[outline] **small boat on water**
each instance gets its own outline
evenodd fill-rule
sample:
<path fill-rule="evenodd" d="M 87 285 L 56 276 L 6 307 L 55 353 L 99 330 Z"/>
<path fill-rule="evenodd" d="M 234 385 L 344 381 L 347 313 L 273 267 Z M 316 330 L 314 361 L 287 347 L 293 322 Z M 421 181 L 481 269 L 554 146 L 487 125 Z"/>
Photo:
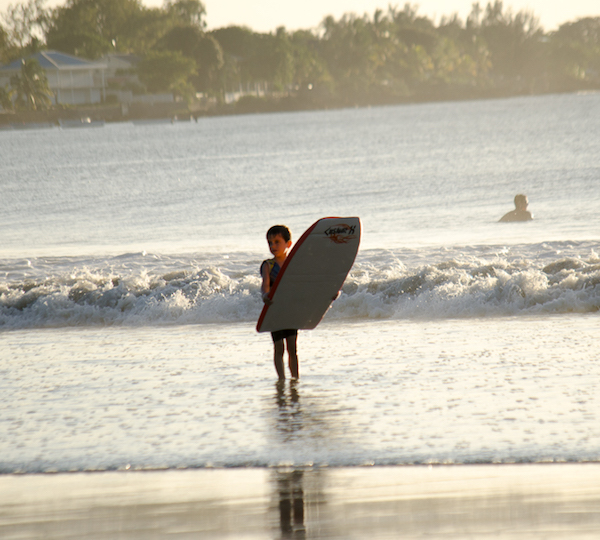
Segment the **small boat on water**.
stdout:
<path fill-rule="evenodd" d="M 166 124 L 174 124 L 184 122 L 191 122 L 193 118 L 191 115 L 185 115 L 183 116 L 178 116 L 158 118 L 136 119 L 132 121 L 134 125 L 143 125 Z"/>
<path fill-rule="evenodd" d="M 89 117 L 85 117 L 77 120 L 64 120 L 60 119 L 59 124 L 61 128 L 73 128 L 102 127 L 106 124 L 104 120 L 93 120 Z"/>
<path fill-rule="evenodd" d="M 164 118 L 158 118 L 140 119 L 136 119 L 131 122 L 137 126 L 151 125 L 160 124 L 173 124 L 173 119 L 169 117 Z"/>
<path fill-rule="evenodd" d="M 21 123 L 15 123 L 0 125 L 0 130 L 26 130 L 43 129 L 47 129 L 56 127 L 56 124 L 49 122 L 25 122 Z"/>

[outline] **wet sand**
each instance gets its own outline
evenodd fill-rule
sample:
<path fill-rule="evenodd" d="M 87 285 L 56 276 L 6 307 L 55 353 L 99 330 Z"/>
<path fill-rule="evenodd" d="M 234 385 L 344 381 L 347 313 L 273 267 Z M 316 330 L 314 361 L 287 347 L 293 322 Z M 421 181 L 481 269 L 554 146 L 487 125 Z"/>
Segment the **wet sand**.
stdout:
<path fill-rule="evenodd" d="M 376 467 L 294 469 L 214 469 L 107 472 L 0 476 L 0 537 L 4 539 L 189 539 L 365 538 L 373 539 L 396 538 L 462 539 L 469 538 L 520 539 L 596 539 L 600 528 L 600 464 L 558 464 Z"/>

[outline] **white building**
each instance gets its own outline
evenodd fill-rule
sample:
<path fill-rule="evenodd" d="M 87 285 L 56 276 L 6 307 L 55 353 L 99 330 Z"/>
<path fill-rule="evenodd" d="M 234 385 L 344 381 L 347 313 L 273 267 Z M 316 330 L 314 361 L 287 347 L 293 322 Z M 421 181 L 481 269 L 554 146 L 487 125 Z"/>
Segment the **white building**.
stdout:
<path fill-rule="evenodd" d="M 52 51 L 45 51 L 34 54 L 26 59 L 35 58 L 45 71 L 50 88 L 54 94 L 53 103 L 74 105 L 93 104 L 104 101 L 106 97 L 106 73 L 107 67 L 105 63 L 87 61 L 68 54 Z M 10 80 L 12 76 L 21 72 L 22 59 L 18 59 L 7 65 L 0 67 L 0 87 L 10 86 Z"/>

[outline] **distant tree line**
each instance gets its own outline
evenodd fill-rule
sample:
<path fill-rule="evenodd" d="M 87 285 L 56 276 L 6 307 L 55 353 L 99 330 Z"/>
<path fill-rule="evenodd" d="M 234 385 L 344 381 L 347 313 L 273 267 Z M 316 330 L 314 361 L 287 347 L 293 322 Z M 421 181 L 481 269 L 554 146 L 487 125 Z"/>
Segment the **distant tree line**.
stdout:
<path fill-rule="evenodd" d="M 66 0 L 65 5 L 46 10 L 43 0 L 32 0 L 9 7 L 0 17 L 0 65 L 42 50 L 52 49 L 93 60 L 110 53 L 131 53 L 141 58 L 136 71 L 142 87 L 132 89 L 138 92 L 173 92 L 190 100 L 199 92 L 223 101 L 225 93 L 262 85 L 271 97 L 314 106 L 383 104 L 418 99 L 439 99 L 566 91 L 600 87 L 600 17 L 588 17 L 564 24 L 556 31 L 545 33 L 533 13 L 506 8 L 500 0 L 481 5 L 475 2 L 465 22 L 456 15 L 444 16 L 439 23 L 417 14 L 417 7 L 407 3 L 402 9 L 393 6 L 370 15 L 345 14 L 337 20 L 328 15 L 316 30 L 287 31 L 283 26 L 270 33 L 258 33 L 246 27 L 233 26 L 206 31 L 206 8 L 200 0 L 166 0 L 161 8 L 145 8 L 139 0 Z M 16 87 L 0 89 L 0 98 L 5 104 L 11 92 L 20 91 L 19 105 L 28 104 L 15 79 Z"/>

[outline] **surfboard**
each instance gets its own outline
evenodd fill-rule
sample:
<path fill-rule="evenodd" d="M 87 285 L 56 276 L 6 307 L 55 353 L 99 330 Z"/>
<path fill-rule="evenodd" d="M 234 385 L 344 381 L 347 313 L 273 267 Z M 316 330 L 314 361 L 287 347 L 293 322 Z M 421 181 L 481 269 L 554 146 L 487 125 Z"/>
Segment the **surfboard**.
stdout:
<path fill-rule="evenodd" d="M 270 332 L 286 329 L 314 329 L 323 317 L 342 286 L 354 262 L 359 248 L 361 233 L 361 226 L 359 217 L 328 217 L 319 220 L 306 230 L 290 251 L 268 295 L 274 303 L 264 306 L 256 327 L 258 332 Z"/>

